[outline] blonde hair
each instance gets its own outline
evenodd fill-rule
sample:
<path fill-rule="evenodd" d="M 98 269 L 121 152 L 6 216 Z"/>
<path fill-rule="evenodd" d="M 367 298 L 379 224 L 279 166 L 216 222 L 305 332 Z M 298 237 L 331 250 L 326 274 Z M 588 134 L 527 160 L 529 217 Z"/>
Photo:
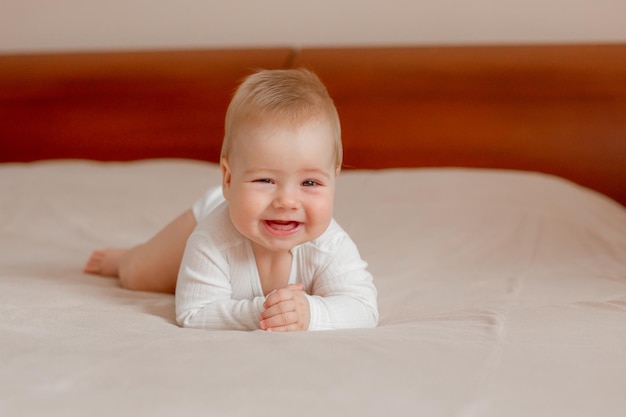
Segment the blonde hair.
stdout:
<path fill-rule="evenodd" d="M 249 76 L 240 84 L 233 97 L 226 112 L 225 123 L 225 133 L 221 150 L 221 157 L 226 158 L 230 151 L 234 133 L 237 127 L 237 123 L 251 116 L 274 119 L 285 120 L 292 123 L 302 123 L 317 118 L 326 119 L 330 124 L 333 131 L 335 146 L 335 153 L 337 168 L 341 167 L 343 155 L 339 117 L 333 101 L 329 95 L 324 85 L 314 73 L 306 69 L 288 69 L 286 70 L 261 70 Z"/>

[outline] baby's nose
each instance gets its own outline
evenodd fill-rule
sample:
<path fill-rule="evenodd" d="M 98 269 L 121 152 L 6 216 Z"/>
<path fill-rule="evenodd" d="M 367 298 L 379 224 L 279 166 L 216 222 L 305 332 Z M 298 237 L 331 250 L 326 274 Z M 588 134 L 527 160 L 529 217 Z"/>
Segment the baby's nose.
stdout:
<path fill-rule="evenodd" d="M 300 202 L 297 197 L 296 193 L 288 190 L 284 190 L 279 192 L 273 203 L 274 207 L 276 208 L 292 210 L 300 208 Z"/>

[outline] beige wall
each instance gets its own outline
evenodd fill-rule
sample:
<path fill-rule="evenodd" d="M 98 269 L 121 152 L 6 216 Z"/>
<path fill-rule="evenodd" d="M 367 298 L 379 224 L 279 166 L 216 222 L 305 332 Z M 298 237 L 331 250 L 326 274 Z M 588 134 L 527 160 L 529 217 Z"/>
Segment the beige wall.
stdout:
<path fill-rule="evenodd" d="M 363 45 L 382 44 L 519 43 L 588 42 L 626 42 L 626 0 L 396 0 L 265 0 L 100 0 L 62 0 L 46 1 L 24 0 L 3 0 L 0 4 L 0 53 L 38 51 L 200 47 Z"/>

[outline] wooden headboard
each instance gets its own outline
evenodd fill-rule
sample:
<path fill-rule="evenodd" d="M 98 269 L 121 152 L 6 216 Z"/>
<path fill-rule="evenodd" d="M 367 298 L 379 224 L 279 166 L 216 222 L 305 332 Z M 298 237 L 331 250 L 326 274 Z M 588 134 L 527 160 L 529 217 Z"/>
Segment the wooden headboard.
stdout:
<path fill-rule="evenodd" d="M 239 80 L 256 68 L 285 68 L 305 66 L 317 72 L 335 99 L 342 121 L 346 168 L 368 168 L 454 166 L 534 170 L 561 176 L 603 193 L 626 205 L 626 44 L 605 45 L 531 45 L 505 46 L 334 48 L 294 50 L 289 48 L 259 49 L 76 53 L 0 56 L 0 162 L 27 161 L 55 158 L 86 158 L 100 160 L 128 160 L 162 157 L 175 157 L 217 161 L 223 130 L 223 116 L 231 95 Z"/>

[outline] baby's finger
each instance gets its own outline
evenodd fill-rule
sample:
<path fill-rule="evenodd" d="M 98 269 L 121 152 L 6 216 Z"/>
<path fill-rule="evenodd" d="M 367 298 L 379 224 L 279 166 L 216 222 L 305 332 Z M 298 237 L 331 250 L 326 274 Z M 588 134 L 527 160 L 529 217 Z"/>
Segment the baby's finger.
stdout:
<path fill-rule="evenodd" d="M 266 296 L 266 299 L 263 305 L 264 308 L 266 309 L 281 302 L 289 300 L 293 298 L 293 291 L 285 288 L 281 289 L 275 290 Z"/>
<path fill-rule="evenodd" d="M 265 331 L 272 332 L 285 332 L 300 331 L 302 330 L 298 324 L 291 324 L 289 325 L 270 328 L 264 329 Z"/>
<path fill-rule="evenodd" d="M 267 319 L 271 317 L 290 312 L 294 312 L 296 309 L 296 305 L 294 301 L 289 300 L 287 301 L 281 302 L 272 306 L 261 312 L 260 317 L 262 320 Z"/>
<path fill-rule="evenodd" d="M 260 328 L 265 330 L 289 326 L 297 322 L 298 316 L 295 312 L 291 312 L 283 313 L 284 314 L 275 315 L 260 321 Z"/>

